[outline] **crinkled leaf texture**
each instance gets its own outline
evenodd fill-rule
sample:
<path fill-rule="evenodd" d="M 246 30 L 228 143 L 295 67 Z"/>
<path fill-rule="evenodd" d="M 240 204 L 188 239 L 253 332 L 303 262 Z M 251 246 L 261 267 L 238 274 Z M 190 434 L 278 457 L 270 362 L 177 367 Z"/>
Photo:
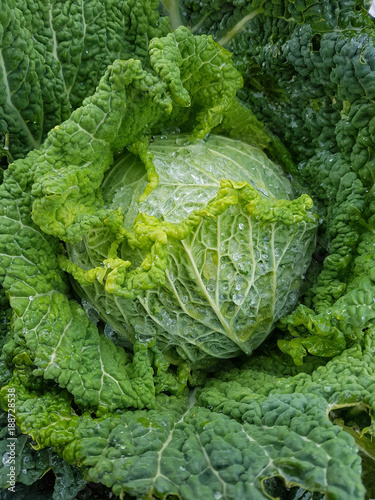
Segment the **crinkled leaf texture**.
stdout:
<path fill-rule="evenodd" d="M 0 8 L 0 158 L 4 153 L 10 159 L 20 158 L 32 149 L 40 146 L 50 129 L 68 118 L 72 110 L 80 106 L 83 100 L 94 93 L 100 79 L 109 64 L 115 60 L 133 57 L 148 61 L 148 40 L 154 36 L 163 36 L 169 32 L 169 23 L 167 19 L 159 20 L 157 0 L 118 1 L 80 0 L 1 0 Z"/>
<path fill-rule="evenodd" d="M 87 298 L 101 314 L 102 319 L 131 342 L 155 339 L 157 347 L 175 364 L 185 360 L 195 367 L 202 367 L 220 358 L 234 357 L 242 351 L 249 354 L 265 339 L 278 319 L 291 311 L 298 297 L 302 278 L 310 262 L 315 243 L 316 219 L 305 207 L 307 199 L 299 206 L 294 206 L 292 188 L 282 171 L 260 150 L 247 144 L 220 136 L 212 136 L 191 146 L 186 135 L 156 138 L 149 146 L 159 183 L 143 202 L 138 202 L 147 184 L 145 168 L 140 159 L 129 153 L 118 160 L 102 183 L 103 203 L 110 209 L 124 211 L 124 227 L 131 231 L 139 214 L 146 214 L 163 222 L 182 226 L 191 216 L 205 210 L 208 214 L 182 239 L 176 234 L 171 235 L 162 252 L 154 244 L 152 259 L 157 267 L 165 257 L 165 279 L 148 290 L 134 289 L 135 297 L 127 298 L 122 288 L 109 294 L 107 284 L 97 282 L 79 289 L 79 293 Z M 72 262 L 88 272 L 94 266 L 100 267 L 111 252 L 114 237 L 108 227 L 92 229 L 78 245 L 68 245 L 68 253 Z M 228 178 L 254 186 L 259 209 L 251 211 L 245 201 L 231 205 L 220 215 L 209 214 L 207 209 L 220 192 L 221 180 Z M 124 262 L 131 262 L 128 272 L 133 274 L 147 262 L 149 249 L 145 244 L 135 245 L 129 237 L 120 247 L 118 255 Z M 156 231 L 155 220 L 149 226 L 149 232 Z"/>
<path fill-rule="evenodd" d="M 268 478 L 280 477 L 288 487 L 297 486 L 310 491 L 325 494 L 327 498 L 342 500 L 364 500 L 365 492 L 361 480 L 361 463 L 353 437 L 329 420 L 330 411 L 348 407 L 365 406 L 371 415 L 375 408 L 374 390 L 375 380 L 374 331 L 368 331 L 363 349 L 357 346 L 332 359 L 324 366 L 307 366 L 305 370 L 298 370 L 281 354 L 269 350 L 262 356 L 255 357 L 241 368 L 233 368 L 222 372 L 191 394 L 190 398 L 159 396 L 154 411 L 119 411 L 94 419 L 89 414 L 77 415 L 66 392 L 53 390 L 31 391 L 20 385 L 17 370 L 10 384 L 18 394 L 16 408 L 17 420 L 23 432 L 30 434 L 40 447 L 51 446 L 68 462 L 80 464 L 86 471 L 86 479 L 100 482 L 112 488 L 117 495 L 126 492 L 137 497 L 152 496 L 159 498 L 174 494 L 185 500 L 201 498 L 233 500 L 264 499 L 269 498 L 266 492 Z M 373 422 L 357 440 L 364 441 L 374 433 Z M 1 394 L 5 405 L 6 391 L 5 387 Z"/>
<path fill-rule="evenodd" d="M 10 487 L 10 475 L 11 467 L 14 467 L 16 484 L 12 490 L 8 490 L 8 498 L 33 498 L 33 492 L 37 498 L 47 500 L 51 498 L 55 500 L 70 500 L 75 497 L 77 493 L 85 487 L 86 482 L 83 478 L 83 470 L 75 466 L 71 466 L 49 448 L 37 450 L 32 447 L 32 440 L 29 436 L 22 434 L 18 428 L 12 427 L 14 434 L 10 436 L 8 427 L 9 419 L 7 413 L 2 411 L 0 417 L 0 455 L 1 459 L 0 472 L 0 488 L 5 489 Z M 38 487 L 38 482 L 51 468 L 55 476 L 55 481 L 53 489 L 43 493 L 43 488 Z M 15 445 L 14 454 L 10 453 L 11 445 Z"/>
<path fill-rule="evenodd" d="M 258 84 L 256 93 L 242 95 L 254 104 L 259 116 L 285 138 L 300 163 L 303 177 L 320 206 L 325 223 L 322 239 L 331 254 L 309 299 L 316 310 L 299 312 L 284 324 L 303 338 L 307 330 L 328 332 L 326 345 L 332 346 L 337 329 L 349 318 L 356 330 L 352 340 L 358 343 L 310 373 L 309 362 L 301 368 L 290 367 L 283 355 L 252 357 L 248 366 L 223 372 L 200 389 L 195 407 L 181 397 L 156 396 L 151 349 L 140 350 L 135 358 L 106 340 L 71 299 L 67 282 L 55 258 L 60 248 L 56 235 L 76 244 L 88 231 L 105 223 L 116 233 L 123 221 L 103 208 L 99 188 L 114 153 L 124 146 L 138 152 L 148 168 L 148 187 L 156 185 L 143 138 L 166 127 L 181 127 L 200 138 L 221 123 L 226 129 L 225 113 L 242 81 L 230 62 L 230 55 L 206 37 L 188 38 L 186 30 L 155 41 L 146 63 L 115 63 L 100 83 L 97 94 L 66 122 L 52 131 L 44 147 L 10 166 L 0 190 L 0 280 L 8 296 L 13 313 L 11 338 L 7 338 L 2 361 L 13 370 L 11 385 L 17 392 L 16 416 L 21 429 L 43 447 L 52 446 L 67 461 L 83 467 L 88 478 L 105 483 L 119 493 L 163 498 L 174 493 L 182 498 L 234 499 L 265 498 L 269 476 L 337 500 L 361 500 L 365 498 L 357 446 L 369 452 L 374 434 L 374 347 L 372 323 L 373 255 L 372 220 L 374 81 L 372 67 L 374 49 L 373 24 L 358 2 L 236 2 L 189 0 L 180 3 L 194 16 L 184 16 L 195 32 L 211 30 L 219 41 L 230 44 L 246 82 Z M 103 8 L 114 8 L 117 2 L 52 2 L 20 2 L 25 21 L 11 2 L 1 2 L 0 21 L 5 33 L 12 22 L 13 57 L 3 47 L 10 39 L 1 32 L 3 77 L 2 108 L 1 133 L 10 141 L 8 126 L 13 126 L 14 157 L 23 156 L 33 145 L 30 134 L 39 140 L 48 129 L 40 115 L 41 90 L 36 76 L 50 77 L 48 66 L 36 67 L 51 57 L 44 53 L 41 59 L 32 48 L 40 33 L 54 54 L 67 56 L 66 79 L 57 65 L 49 86 L 51 108 L 47 116 L 55 123 L 65 118 L 66 101 L 54 98 L 71 76 L 69 55 L 86 58 L 85 64 L 77 63 L 80 89 L 97 77 L 102 55 L 99 50 L 92 59 L 88 47 L 92 36 L 101 48 L 114 40 L 118 28 L 106 30 Z M 64 34 L 57 33 L 59 4 L 82 10 L 75 17 L 87 40 L 76 53 L 66 54 Z M 372 423 L 367 428 L 346 432 L 328 419 L 330 411 L 350 407 L 366 408 Z M 130 31 L 129 41 L 144 47 L 150 34 L 139 22 L 139 40 L 135 15 L 123 18 Z M 23 29 L 35 10 L 42 14 L 30 37 Z M 131 15 L 132 7 L 154 6 L 153 2 L 127 1 L 122 4 Z M 24 60 L 23 53 L 30 58 L 13 74 L 11 65 Z M 324 316 L 325 308 L 333 306 L 334 321 Z M 154 409 L 129 411 L 114 408 L 131 406 Z M 145 25 L 152 25 L 145 8 L 142 18 Z M 2 388 L 2 404 L 6 407 L 7 387 Z M 175 7 L 174 24 L 182 21 Z M 34 204 L 34 217 L 43 230 L 30 218 Z M 345 307 L 348 291 L 351 308 Z M 86 72 L 92 60 L 96 66 Z M 173 7 L 179 2 L 163 2 Z"/>

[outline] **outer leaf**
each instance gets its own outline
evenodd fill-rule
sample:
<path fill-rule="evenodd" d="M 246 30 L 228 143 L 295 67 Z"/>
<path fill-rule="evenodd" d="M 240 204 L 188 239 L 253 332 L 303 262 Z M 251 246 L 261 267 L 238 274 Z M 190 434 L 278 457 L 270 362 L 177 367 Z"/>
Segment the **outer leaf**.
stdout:
<path fill-rule="evenodd" d="M 216 379 L 211 379 L 198 395 L 198 406 L 194 406 L 194 393 L 187 404 L 185 399 L 161 396 L 156 409 L 151 411 L 119 412 L 96 419 L 86 414 L 81 416 L 75 414 L 66 395 L 49 389 L 46 393 L 31 392 L 19 386 L 16 376 L 11 383 L 18 390 L 17 418 L 22 430 L 32 435 L 41 446 L 53 446 L 68 462 L 79 461 L 86 470 L 88 479 L 102 482 L 118 494 L 126 492 L 136 496 L 152 495 L 157 498 L 163 498 L 168 494 L 178 495 L 184 500 L 196 498 L 216 498 L 245 500 L 270 498 L 266 495 L 264 480 L 271 477 L 281 477 L 288 487 L 297 486 L 312 492 L 320 492 L 333 499 L 364 500 L 365 493 L 361 480 L 361 467 L 353 437 L 328 420 L 329 412 L 344 407 L 368 406 L 370 413 L 375 409 L 373 390 L 375 383 L 374 344 L 374 332 L 369 330 L 362 350 L 359 346 L 346 351 L 310 374 L 308 370 L 295 375 L 283 375 L 286 363 L 282 355 L 255 357 L 251 366 L 222 372 Z M 363 432 L 371 437 L 375 430 L 373 421 Z M 268 365 L 273 359 L 273 368 Z"/>
<path fill-rule="evenodd" d="M 84 98 L 94 93 L 99 80 L 109 64 L 118 58 L 125 59 L 135 56 L 140 59 L 148 59 L 147 48 L 149 39 L 155 36 L 161 36 L 169 32 L 169 24 L 165 18 L 160 24 L 156 0 L 104 0 L 53 1 L 29 0 L 5 0 L 1 2 L 0 37 L 0 128 L 1 146 L 9 145 L 5 153 L 12 159 L 23 157 L 30 149 L 39 147 L 49 130 L 69 117 L 71 111 L 81 105 Z"/>
<path fill-rule="evenodd" d="M 29 150 L 40 146 L 43 128 L 42 90 L 40 85 L 41 73 L 40 59 L 31 42 L 31 35 L 27 28 L 21 13 L 16 7 L 15 0 L 7 1 L 3 0 L 1 4 L 0 30 L 0 96 L 0 130 L 2 146 L 7 146 L 7 152 L 8 156 L 17 158 Z M 60 111 L 56 110 L 56 119 L 61 118 L 61 103 L 64 107 L 64 100 L 60 100 Z"/>
<path fill-rule="evenodd" d="M 61 79 L 63 86 L 62 92 L 73 110 L 81 105 L 83 100 L 94 93 L 99 80 L 109 65 L 116 59 L 127 59 L 135 57 L 141 60 L 148 58 L 147 48 L 149 38 L 166 34 L 167 24 L 160 26 L 156 0 L 142 0 L 137 2 L 129 0 L 106 0 L 102 2 L 95 0 L 62 1 L 21 0 L 16 3 L 26 19 L 26 25 L 32 35 L 36 51 L 43 55 L 55 76 Z M 53 93 L 52 82 L 49 82 L 48 91 Z M 45 132 L 49 131 L 52 126 L 46 127 Z"/>
<path fill-rule="evenodd" d="M 52 469 L 56 477 L 53 493 L 51 497 L 51 490 L 45 494 L 39 488 L 40 498 L 51 498 L 55 500 L 70 500 L 85 486 L 86 482 L 83 478 L 82 470 L 77 467 L 72 467 L 49 449 L 35 450 L 32 446 L 32 441 L 29 436 L 22 434 L 16 426 L 13 438 L 9 435 L 8 421 L 7 414 L 2 411 L 0 420 L 1 424 L 0 453 L 1 458 L 0 475 L 0 494 L 1 498 L 10 498 L 14 497 L 21 498 L 22 492 L 26 490 L 22 485 L 27 485 L 30 494 L 30 486 L 36 484 L 48 471 Z M 17 482 L 16 486 L 10 489 L 10 476 L 11 466 L 15 468 L 14 476 Z M 14 444 L 15 448 L 8 446 Z M 9 452 L 12 448 L 12 454 Z"/>
<path fill-rule="evenodd" d="M 330 307 L 323 312 L 317 314 L 312 310 L 304 306 L 300 306 L 290 315 L 280 321 L 280 327 L 288 332 L 294 338 L 290 339 L 290 335 L 284 340 L 279 340 L 278 344 L 281 349 L 292 356 L 297 364 L 301 363 L 303 358 L 308 352 L 321 356 L 331 356 L 340 352 L 344 349 L 346 344 L 350 345 L 361 340 L 364 330 L 373 324 L 375 316 L 375 261 L 373 249 L 375 242 L 375 238 L 373 232 L 365 232 L 362 236 L 357 250 L 358 254 L 354 261 L 351 275 L 347 282 L 347 293 L 343 295 Z"/>

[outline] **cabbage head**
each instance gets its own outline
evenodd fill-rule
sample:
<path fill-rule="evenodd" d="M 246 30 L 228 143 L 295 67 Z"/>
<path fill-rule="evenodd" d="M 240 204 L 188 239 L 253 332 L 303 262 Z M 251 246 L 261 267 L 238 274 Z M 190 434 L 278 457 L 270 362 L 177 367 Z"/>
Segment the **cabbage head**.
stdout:
<path fill-rule="evenodd" d="M 178 365 L 183 361 L 194 367 L 206 367 L 219 358 L 232 358 L 243 352 L 249 354 L 266 339 L 278 319 L 290 312 L 297 301 L 302 280 L 310 261 L 315 244 L 317 223 L 310 198 L 305 194 L 294 200 L 291 183 L 279 166 L 269 160 L 261 150 L 240 141 L 213 135 L 192 145 L 186 136 L 181 134 L 154 138 L 149 147 L 160 182 L 147 196 L 142 196 L 148 183 L 144 165 L 138 156 L 128 153 L 119 158 L 108 173 L 102 185 L 102 192 L 105 208 L 122 211 L 127 235 L 116 248 L 115 268 L 118 272 L 114 281 L 123 286 L 112 286 L 99 280 L 85 286 L 75 284 L 79 291 L 99 312 L 101 318 L 123 337 L 124 344 L 152 340 L 168 361 Z M 102 269 L 108 264 L 114 243 L 110 228 L 101 227 L 90 230 L 83 240 L 67 246 L 70 262 L 82 270 Z M 141 275 L 150 281 L 142 286 L 136 284 L 135 277 Z M 124 267 L 127 275 L 135 278 L 123 283 Z M 137 223 L 139 230 L 137 239 L 131 232 Z M 154 232 L 153 245 L 144 239 Z M 154 277 L 159 271 L 159 281 Z"/>

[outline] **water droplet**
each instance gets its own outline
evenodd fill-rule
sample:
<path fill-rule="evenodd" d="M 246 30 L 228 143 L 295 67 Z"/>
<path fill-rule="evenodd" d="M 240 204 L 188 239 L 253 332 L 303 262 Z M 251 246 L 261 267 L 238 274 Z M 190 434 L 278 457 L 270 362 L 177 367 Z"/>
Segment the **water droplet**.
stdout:
<path fill-rule="evenodd" d="M 242 253 L 240 252 L 236 252 L 233 256 L 233 260 L 236 261 L 240 260 L 242 257 Z"/>
<path fill-rule="evenodd" d="M 34 299 L 34 297 L 33 296 L 29 296 L 29 301 L 33 301 Z"/>
<path fill-rule="evenodd" d="M 243 230 L 245 228 L 245 224 L 241 223 L 238 225 L 238 226 L 240 230 Z"/>
<path fill-rule="evenodd" d="M 104 328 L 104 333 L 107 338 L 111 339 L 115 336 L 115 332 L 113 328 L 108 324 L 106 324 Z"/>
<path fill-rule="evenodd" d="M 232 297 L 233 302 L 237 305 L 241 305 L 243 300 L 243 295 L 239 294 L 233 294 L 233 299 Z"/>

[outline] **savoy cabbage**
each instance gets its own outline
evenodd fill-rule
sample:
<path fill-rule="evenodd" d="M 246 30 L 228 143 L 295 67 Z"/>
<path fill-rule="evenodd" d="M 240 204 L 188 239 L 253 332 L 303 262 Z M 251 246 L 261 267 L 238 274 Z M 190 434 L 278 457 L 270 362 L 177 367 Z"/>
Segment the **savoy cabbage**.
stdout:
<path fill-rule="evenodd" d="M 159 179 L 158 184 L 142 203 L 138 201 L 147 185 L 147 175 L 141 160 L 130 153 L 120 157 L 102 183 L 103 204 L 114 211 L 120 209 L 124 214 L 124 226 L 129 232 L 138 226 L 149 226 L 158 238 L 145 245 L 139 233 L 122 240 L 113 263 L 108 258 L 118 237 L 106 227 L 92 228 L 77 245 L 68 245 L 69 260 L 61 260 L 63 268 L 71 272 L 84 286 L 79 291 L 101 314 L 101 318 L 130 342 L 154 340 L 164 357 L 173 363 L 187 362 L 191 368 L 203 367 L 221 358 L 231 358 L 243 352 L 249 355 L 263 342 L 278 319 L 292 310 L 297 300 L 303 275 L 310 261 L 314 247 L 317 218 L 309 209 L 313 203 L 307 194 L 293 200 L 291 184 L 279 168 L 259 149 L 235 140 L 213 135 L 203 142 L 190 144 L 187 135 L 179 134 L 155 139 L 149 147 Z M 127 262 L 126 277 L 113 287 L 111 275 Z M 152 262 L 145 284 L 138 279 L 140 269 L 144 269 L 151 256 Z M 110 267 L 112 272 L 103 277 L 102 261 Z M 90 278 L 96 282 L 89 285 Z"/>
<path fill-rule="evenodd" d="M 2 181 L 0 188 L 0 261 L 1 403 L 7 414 L 2 414 L 0 486 L 23 497 L 22 485 L 32 485 L 50 469 L 56 476 L 53 498 L 73 499 L 89 480 L 110 487 L 115 495 L 142 498 L 212 499 L 319 498 L 361 500 L 373 496 L 374 446 L 375 375 L 374 132 L 375 110 L 375 28 L 366 3 L 356 0 L 324 2 L 298 1 L 107 0 L 49 1 L 27 0 L 0 0 L 0 122 Z M 18 425 L 15 462 L 7 449 L 13 415 Z"/>

